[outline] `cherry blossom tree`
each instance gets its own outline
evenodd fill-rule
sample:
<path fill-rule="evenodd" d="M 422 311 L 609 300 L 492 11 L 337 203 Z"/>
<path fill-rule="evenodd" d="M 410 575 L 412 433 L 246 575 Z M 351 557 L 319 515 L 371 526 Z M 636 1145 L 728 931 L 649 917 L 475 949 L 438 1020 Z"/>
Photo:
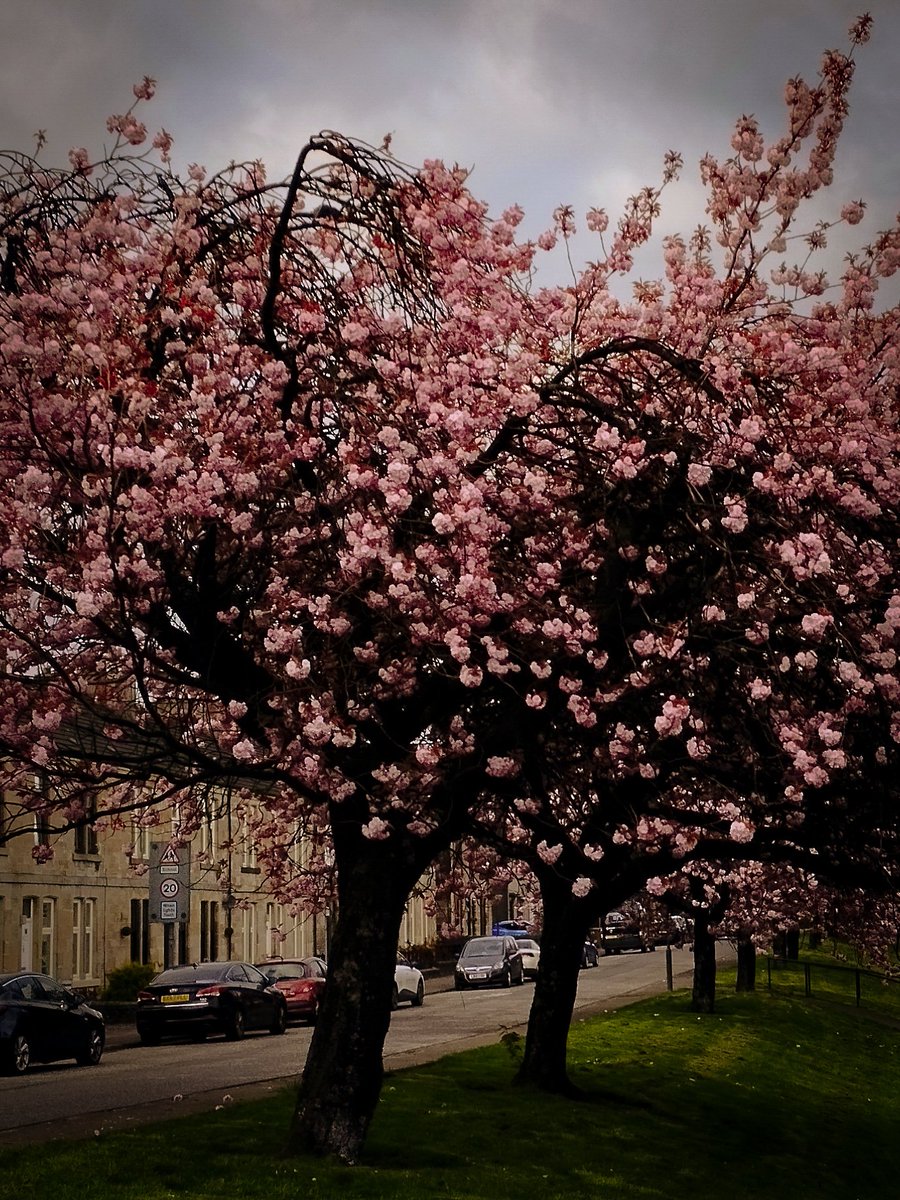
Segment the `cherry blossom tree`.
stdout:
<path fill-rule="evenodd" d="M 623 305 L 610 295 L 610 277 L 630 267 L 633 246 L 648 237 L 658 209 L 659 191 L 636 196 L 605 256 L 554 299 L 571 314 L 572 356 L 541 390 L 557 409 L 579 414 L 573 440 L 559 440 L 562 477 L 580 480 L 580 528 L 600 529 L 603 548 L 565 588 L 571 605 L 589 613 L 599 632 L 588 676 L 575 661 L 556 658 L 529 702 L 542 713 L 504 826 L 492 798 L 479 815 L 485 837 L 496 831 L 542 878 L 545 930 L 562 950 L 552 978 L 539 979 L 532 1019 L 535 1079 L 565 1088 L 564 1045 L 581 935 L 598 913 L 689 858 L 788 862 L 852 889 L 887 892 L 896 887 L 897 625 L 897 308 L 876 308 L 877 284 L 898 267 L 898 232 L 886 232 L 848 262 L 837 287 L 807 267 L 769 266 L 795 235 L 799 202 L 829 184 L 853 64 L 836 51 L 826 55 L 817 87 L 794 79 L 787 88 L 788 133 L 767 147 L 750 117 L 738 122 L 730 161 L 703 160 L 713 231 L 666 243 L 667 280 L 635 287 L 635 304 Z M 573 742 L 554 729 L 554 713 L 574 710 L 592 736 Z M 810 253 L 824 244 L 826 229 L 798 240 Z M 842 219 L 857 224 L 863 207 L 846 205 Z M 559 236 L 571 234 L 572 215 L 559 213 Z M 595 211 L 588 223 L 602 233 L 606 218 Z M 865 19 L 852 32 L 857 43 L 868 35 Z"/>
<path fill-rule="evenodd" d="M 829 52 L 817 85 L 789 84 L 787 134 L 766 147 L 752 119 L 741 119 L 729 161 L 703 160 L 712 230 L 664 242 L 665 278 L 618 295 L 658 215 L 662 186 L 639 193 L 610 236 L 602 210 L 587 214 L 600 253 L 567 287 L 533 287 L 535 256 L 573 234 L 574 214 L 564 206 L 537 245 L 517 241 L 518 207 L 492 220 L 468 190 L 465 171 L 429 161 L 419 172 L 335 133 L 310 139 L 290 180 L 270 185 L 260 163 L 176 175 L 165 130 L 142 152 L 146 131 L 135 110 L 110 119 L 111 150 L 97 158 L 78 147 L 65 171 L 45 169 L 34 156 L 7 155 L 0 191 L 0 518 L 0 740 L 22 802 L 65 824 L 82 820 L 89 804 L 108 822 L 160 795 L 177 798 L 189 834 L 201 785 L 234 788 L 272 884 L 287 903 L 306 904 L 314 878 L 336 871 L 339 914 L 331 951 L 331 978 L 301 1084 L 292 1144 L 356 1160 L 379 1093 L 398 928 L 409 892 L 428 865 L 464 834 L 498 821 L 513 844 L 531 839 L 553 889 L 593 911 L 610 895 L 596 864 L 617 862 L 638 884 L 652 855 L 660 872 L 707 841 L 731 855 L 790 845 L 797 856 L 828 852 L 851 868 L 882 879 L 894 863 L 897 737 L 897 310 L 876 308 L 877 286 L 900 261 L 898 231 L 885 232 L 850 261 L 834 290 L 817 271 L 773 263 L 793 234 L 798 204 L 829 183 L 853 57 Z M 301 874 L 292 850 L 301 835 L 310 845 Z M 36 770 L 52 785 L 37 796 Z M 670 155 L 663 187 L 678 173 Z"/>

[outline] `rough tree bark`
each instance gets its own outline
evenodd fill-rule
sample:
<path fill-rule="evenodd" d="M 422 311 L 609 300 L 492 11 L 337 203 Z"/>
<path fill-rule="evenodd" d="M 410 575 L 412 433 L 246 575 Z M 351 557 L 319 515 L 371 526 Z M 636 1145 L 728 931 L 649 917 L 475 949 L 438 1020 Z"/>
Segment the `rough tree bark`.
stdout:
<path fill-rule="evenodd" d="M 709 930 L 710 923 L 708 911 L 700 909 L 696 913 L 694 921 L 694 963 L 691 1008 L 695 1012 L 709 1014 L 714 1011 L 716 983 L 715 940 Z"/>
<path fill-rule="evenodd" d="M 517 1083 L 530 1084 L 549 1092 L 574 1096 L 580 1094 L 567 1073 L 567 1041 L 574 1005 L 585 940 L 597 917 L 596 906 L 574 897 L 568 880 L 541 880 L 543 923 L 540 964 L 531 1006 L 523 1060 L 516 1078 Z"/>
<path fill-rule="evenodd" d="M 329 979 L 301 1081 L 290 1131 L 289 1152 L 334 1156 L 347 1163 L 357 1163 L 379 1097 L 383 1078 L 382 1051 L 389 1024 L 399 928 L 407 899 L 424 866 L 419 857 L 393 841 L 366 843 L 360 838 L 346 868 L 339 869 L 338 916 L 329 956 Z"/>

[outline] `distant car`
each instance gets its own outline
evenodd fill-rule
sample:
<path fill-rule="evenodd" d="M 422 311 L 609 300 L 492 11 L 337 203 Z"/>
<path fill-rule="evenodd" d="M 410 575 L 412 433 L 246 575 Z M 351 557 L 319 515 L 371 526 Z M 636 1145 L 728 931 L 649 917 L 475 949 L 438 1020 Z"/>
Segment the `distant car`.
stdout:
<path fill-rule="evenodd" d="M 524 969 L 522 957 L 516 939 L 510 936 L 486 936 L 469 939 L 462 948 L 455 970 L 455 986 L 457 990 L 484 985 L 497 984 L 508 987 L 514 983 L 520 985 L 524 983 Z"/>
<path fill-rule="evenodd" d="M 76 993 L 48 975 L 19 971 L 0 975 L 0 1070 L 7 1074 L 21 1075 L 34 1063 L 44 1063 L 72 1058 L 80 1065 L 95 1065 L 100 1062 L 105 1044 L 105 1025 L 103 1016 Z"/>
<path fill-rule="evenodd" d="M 228 1040 L 240 1040 L 249 1029 L 265 1029 L 274 1034 L 285 1033 L 288 1012 L 285 997 L 255 966 L 245 962 L 221 961 L 174 967 L 157 974 L 137 996 L 136 1026 L 139 1038 L 144 1045 L 158 1044 L 165 1036 L 189 1036 L 201 1041 L 210 1033 L 223 1033 Z"/>
<path fill-rule="evenodd" d="M 581 966 L 584 968 L 597 967 L 599 960 L 599 952 L 595 942 L 586 939 L 583 949 Z"/>
<path fill-rule="evenodd" d="M 495 936 L 509 936 L 519 939 L 532 939 L 531 927 L 525 922 L 518 920 L 503 920 L 494 923 L 492 927 L 492 934 Z"/>
<path fill-rule="evenodd" d="M 395 1010 L 401 1002 L 408 1001 L 414 1007 L 421 1007 L 424 1002 L 425 988 L 424 977 L 421 971 L 402 954 L 397 957 L 391 1007 Z"/>
<path fill-rule="evenodd" d="M 652 942 L 645 939 L 639 920 L 634 917 L 619 911 L 613 911 L 606 915 L 601 925 L 600 932 L 601 947 L 605 955 L 618 954 L 625 950 L 639 950 L 643 952 L 655 948 Z"/>
<path fill-rule="evenodd" d="M 283 994 L 287 1005 L 288 1019 L 304 1019 L 311 1024 L 315 1024 L 326 981 L 326 966 L 322 959 L 315 956 L 292 960 L 274 957 L 256 964 L 257 969 Z"/>
<path fill-rule="evenodd" d="M 541 952 L 540 944 L 532 938 L 518 938 L 517 944 L 522 960 L 525 978 L 536 978 L 539 967 Z"/>

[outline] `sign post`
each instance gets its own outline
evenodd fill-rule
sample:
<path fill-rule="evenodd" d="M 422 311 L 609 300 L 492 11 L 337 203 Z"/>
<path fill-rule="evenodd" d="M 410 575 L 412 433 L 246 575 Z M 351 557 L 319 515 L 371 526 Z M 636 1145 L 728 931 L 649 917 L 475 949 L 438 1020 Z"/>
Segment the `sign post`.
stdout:
<path fill-rule="evenodd" d="M 188 922 L 190 910 L 190 850 L 188 846 L 176 847 L 169 844 L 153 842 L 150 847 L 149 890 L 149 921 L 164 923 L 164 968 L 175 964 L 175 928 Z"/>

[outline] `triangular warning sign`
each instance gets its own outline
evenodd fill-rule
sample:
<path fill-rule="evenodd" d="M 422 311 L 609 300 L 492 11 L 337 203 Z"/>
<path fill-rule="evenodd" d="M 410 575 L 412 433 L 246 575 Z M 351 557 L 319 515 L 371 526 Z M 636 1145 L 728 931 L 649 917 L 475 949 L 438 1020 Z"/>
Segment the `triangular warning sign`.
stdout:
<path fill-rule="evenodd" d="M 172 846 L 167 846 L 160 858 L 160 865 L 179 865 L 179 860 L 177 852 Z"/>

